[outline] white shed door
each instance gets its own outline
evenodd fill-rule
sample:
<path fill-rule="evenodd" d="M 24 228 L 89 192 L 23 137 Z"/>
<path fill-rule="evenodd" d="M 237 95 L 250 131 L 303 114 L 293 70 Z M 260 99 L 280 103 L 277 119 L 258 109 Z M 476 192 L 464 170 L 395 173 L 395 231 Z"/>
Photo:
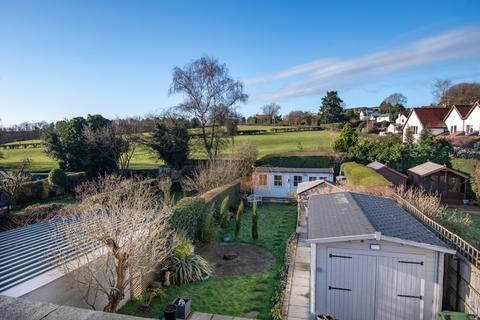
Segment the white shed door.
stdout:
<path fill-rule="evenodd" d="M 376 319 L 388 320 L 392 319 L 413 320 L 423 319 L 423 307 L 424 285 L 425 270 L 424 263 L 420 259 L 410 258 L 379 257 L 377 259 L 377 290 L 376 313 Z"/>
<path fill-rule="evenodd" d="M 338 320 L 418 320 L 423 318 L 424 277 L 425 273 L 423 262 L 417 258 L 409 256 L 404 258 L 359 254 L 342 250 L 328 249 L 327 291 L 327 312 L 332 315 Z"/>
<path fill-rule="evenodd" d="M 376 256 L 339 253 L 329 249 L 328 273 L 327 304 L 329 314 L 335 315 L 337 320 L 346 320 L 350 319 L 363 320 L 373 320 L 375 309 L 371 307 L 374 305 L 375 293 Z"/>

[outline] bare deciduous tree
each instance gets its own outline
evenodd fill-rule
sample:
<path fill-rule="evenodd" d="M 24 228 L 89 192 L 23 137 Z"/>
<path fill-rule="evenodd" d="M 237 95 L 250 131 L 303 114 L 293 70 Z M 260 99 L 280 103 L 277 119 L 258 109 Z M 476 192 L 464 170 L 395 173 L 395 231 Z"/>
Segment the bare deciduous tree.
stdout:
<path fill-rule="evenodd" d="M 212 159 L 214 160 L 209 160 L 204 163 L 197 166 L 191 175 L 182 179 L 182 189 L 185 191 L 195 191 L 201 193 L 203 193 L 231 182 L 240 177 L 241 168 L 238 161 L 226 159 Z"/>
<path fill-rule="evenodd" d="M 195 191 L 202 193 L 229 183 L 240 177 L 245 176 L 251 173 L 255 161 L 258 155 L 258 151 L 256 146 L 247 143 L 239 145 L 235 148 L 233 153 L 228 157 L 224 159 L 219 159 L 209 160 L 202 164 L 197 166 L 191 175 L 186 177 L 182 181 L 182 186 L 185 191 Z"/>
<path fill-rule="evenodd" d="M 94 148 L 105 157 L 117 163 L 120 173 L 124 174 L 128 168 L 137 146 L 140 138 L 139 133 L 135 126 L 133 126 L 125 122 L 119 122 L 118 124 L 114 124 L 93 130 L 89 125 L 84 130 L 84 135 L 88 145 Z"/>
<path fill-rule="evenodd" d="M 405 106 L 407 102 L 407 99 L 403 94 L 399 93 L 394 93 L 392 94 L 391 94 L 387 97 L 384 100 L 384 102 L 388 103 L 393 106 L 400 105 Z"/>
<path fill-rule="evenodd" d="M 448 98 L 446 95 L 446 93 L 451 86 L 452 85 L 452 81 L 447 79 L 439 79 L 437 80 L 436 80 L 433 86 L 433 90 L 432 93 L 434 97 L 436 103 L 440 103 L 443 99 L 448 106 Z"/>
<path fill-rule="evenodd" d="M 281 108 L 281 106 L 276 103 L 272 103 L 262 106 L 262 110 L 263 114 L 268 115 L 270 120 L 272 124 L 275 124 L 276 117 L 277 117 Z"/>
<path fill-rule="evenodd" d="M 250 175 L 252 171 L 256 160 L 258 156 L 258 149 L 255 145 L 248 143 L 242 143 L 234 148 L 233 153 L 232 151 L 231 159 L 238 161 L 239 171 L 239 176 L 245 176 Z"/>
<path fill-rule="evenodd" d="M 170 181 L 163 181 L 158 188 L 163 189 L 163 198 L 159 197 L 156 189 L 151 182 L 137 179 L 124 179 L 113 176 L 106 176 L 84 184 L 78 188 L 80 203 L 64 213 L 60 221 L 54 221 L 57 230 L 52 236 L 56 237 L 54 253 L 63 259 L 63 272 L 72 278 L 82 293 L 87 304 L 94 308 L 101 303 L 98 298 L 102 297 L 108 302 L 102 307 L 105 312 L 115 312 L 124 296 L 129 285 L 141 283 L 144 276 L 152 271 L 169 256 L 173 243 L 173 233 L 169 224 L 170 210 L 172 203 L 169 195 Z M 75 253 L 75 259 L 69 259 L 65 245 Z"/>
<path fill-rule="evenodd" d="M 31 162 L 29 159 L 24 159 L 17 168 L 11 171 L 4 177 L 0 181 L 0 192 L 6 195 L 10 203 L 12 203 L 17 193 L 23 184 L 31 180 L 31 178 L 27 171 L 27 169 Z"/>
<path fill-rule="evenodd" d="M 179 105 L 179 109 L 189 115 L 198 119 L 200 123 L 201 137 L 204 147 L 209 159 L 212 160 L 215 156 L 215 147 L 220 145 L 218 141 L 223 135 L 219 131 L 221 114 L 225 114 L 225 109 L 232 111 L 237 103 L 244 102 L 249 98 L 243 91 L 243 86 L 242 82 L 233 80 L 229 75 L 229 71 L 225 64 L 220 64 L 218 60 L 210 57 L 202 57 L 181 68 L 176 66 L 173 71 L 173 78 L 169 94 L 180 93 L 185 96 L 185 101 Z"/>

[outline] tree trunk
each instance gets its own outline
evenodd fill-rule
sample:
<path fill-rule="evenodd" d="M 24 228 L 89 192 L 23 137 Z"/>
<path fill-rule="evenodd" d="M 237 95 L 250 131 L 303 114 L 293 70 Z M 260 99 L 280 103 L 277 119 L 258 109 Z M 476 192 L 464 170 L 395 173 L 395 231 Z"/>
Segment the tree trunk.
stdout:
<path fill-rule="evenodd" d="M 107 305 L 103 309 L 104 312 L 116 312 L 119 304 L 124 297 L 124 290 L 126 282 L 126 273 L 127 269 L 123 255 L 118 256 L 114 255 L 116 262 L 116 275 L 117 279 L 115 287 L 111 288 L 110 292 L 108 295 L 108 301 Z"/>
<path fill-rule="evenodd" d="M 205 148 L 207 152 L 207 157 L 208 155 L 209 160 L 212 160 L 211 145 L 208 144 L 206 133 L 205 126 L 202 122 L 202 136 L 204 143 Z"/>

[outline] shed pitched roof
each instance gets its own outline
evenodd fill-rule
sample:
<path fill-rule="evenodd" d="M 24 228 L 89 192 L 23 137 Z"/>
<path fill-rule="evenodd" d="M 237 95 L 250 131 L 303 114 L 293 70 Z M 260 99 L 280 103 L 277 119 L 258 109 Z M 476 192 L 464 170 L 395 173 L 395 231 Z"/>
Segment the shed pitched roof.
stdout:
<path fill-rule="evenodd" d="M 386 169 L 397 175 L 398 175 L 404 178 L 408 178 L 406 177 L 408 176 L 390 167 L 375 160 L 376 161 L 374 161 L 367 165 L 366 166 L 376 171 L 382 169 Z"/>
<path fill-rule="evenodd" d="M 389 198 L 350 192 L 340 192 L 311 196 L 308 203 L 308 236 L 309 240 L 320 239 L 334 239 L 340 237 L 370 235 L 376 233 L 389 237 L 415 243 L 433 246 L 442 252 L 450 250 L 446 245 L 420 222 Z"/>
<path fill-rule="evenodd" d="M 421 176 L 426 176 L 444 170 L 446 170 L 453 173 L 463 177 L 465 178 L 469 178 L 468 176 L 458 171 L 449 168 L 444 165 L 442 165 L 429 161 L 428 161 L 424 163 L 416 166 L 412 168 L 408 169 L 408 171 Z"/>
<path fill-rule="evenodd" d="M 448 113 L 450 109 L 449 108 L 429 107 L 424 107 L 420 108 L 413 108 L 409 118 L 413 112 L 415 112 L 419 120 L 425 128 L 445 128 L 446 126 L 444 122 L 444 118 Z"/>
<path fill-rule="evenodd" d="M 268 172 L 289 173 L 328 173 L 333 174 L 335 169 L 331 168 L 295 168 L 279 167 L 265 166 L 255 167 L 255 172 Z"/>
<path fill-rule="evenodd" d="M 319 180 L 300 182 L 297 186 L 297 195 L 316 187 L 320 185 L 326 185 L 337 188 L 340 190 L 342 190 L 341 189 L 323 179 L 317 179 Z"/>

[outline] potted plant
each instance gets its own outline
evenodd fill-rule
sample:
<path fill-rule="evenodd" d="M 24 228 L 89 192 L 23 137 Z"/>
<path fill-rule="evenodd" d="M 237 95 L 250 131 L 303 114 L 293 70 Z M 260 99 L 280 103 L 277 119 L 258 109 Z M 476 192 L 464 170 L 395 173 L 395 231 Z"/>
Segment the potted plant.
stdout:
<path fill-rule="evenodd" d="M 186 297 L 182 298 L 180 297 L 176 297 L 172 303 L 172 304 L 176 306 L 176 318 L 179 319 L 187 319 L 187 318 L 191 312 L 191 299 Z"/>

